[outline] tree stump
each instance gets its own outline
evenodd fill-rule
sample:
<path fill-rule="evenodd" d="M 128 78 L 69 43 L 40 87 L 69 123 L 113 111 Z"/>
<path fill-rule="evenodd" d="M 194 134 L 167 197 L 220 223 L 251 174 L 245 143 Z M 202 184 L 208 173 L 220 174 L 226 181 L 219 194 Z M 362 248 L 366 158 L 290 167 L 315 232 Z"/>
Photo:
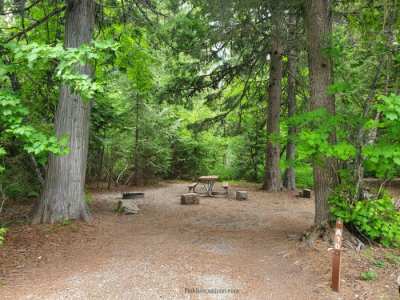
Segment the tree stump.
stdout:
<path fill-rule="evenodd" d="M 117 211 L 124 214 L 136 214 L 138 213 L 140 209 L 139 208 L 135 202 L 131 200 L 121 200 L 118 202 L 118 206 Z"/>
<path fill-rule="evenodd" d="M 247 191 L 236 191 L 236 200 L 241 201 L 248 200 L 248 195 Z"/>
<path fill-rule="evenodd" d="M 189 193 L 181 195 L 181 204 L 184 205 L 194 205 L 199 204 L 199 199 L 196 193 Z"/>
<path fill-rule="evenodd" d="M 300 191 L 298 195 L 296 195 L 296 197 L 303 198 L 311 198 L 311 192 L 313 192 L 309 189 L 302 189 L 304 190 Z"/>
<path fill-rule="evenodd" d="M 307 198 L 311 198 L 311 190 L 309 189 L 303 189 L 302 194 L 302 196 L 300 197 Z"/>

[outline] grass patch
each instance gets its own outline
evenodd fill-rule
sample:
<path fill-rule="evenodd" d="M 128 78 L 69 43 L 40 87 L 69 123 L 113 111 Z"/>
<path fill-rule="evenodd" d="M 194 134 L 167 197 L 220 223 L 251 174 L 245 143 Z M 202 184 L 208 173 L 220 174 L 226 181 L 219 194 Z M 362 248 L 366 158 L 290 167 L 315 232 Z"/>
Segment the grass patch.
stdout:
<path fill-rule="evenodd" d="M 375 267 L 380 268 L 384 268 L 385 266 L 385 261 L 380 259 L 376 260 L 375 260 L 373 264 Z"/>
<path fill-rule="evenodd" d="M 396 255 L 392 253 L 386 253 L 385 256 L 386 261 L 390 263 L 391 264 L 396 265 L 400 265 L 400 256 Z"/>
<path fill-rule="evenodd" d="M 85 192 L 85 201 L 88 206 L 90 206 L 93 202 L 93 198 L 91 193 L 89 192 Z"/>
<path fill-rule="evenodd" d="M 377 279 L 378 277 L 377 273 L 371 270 L 369 271 L 361 272 L 360 276 L 361 280 L 368 281 L 372 281 Z"/>
<path fill-rule="evenodd" d="M 3 227 L 0 227 L 0 244 L 1 246 L 4 242 L 7 231 L 7 228 Z"/>

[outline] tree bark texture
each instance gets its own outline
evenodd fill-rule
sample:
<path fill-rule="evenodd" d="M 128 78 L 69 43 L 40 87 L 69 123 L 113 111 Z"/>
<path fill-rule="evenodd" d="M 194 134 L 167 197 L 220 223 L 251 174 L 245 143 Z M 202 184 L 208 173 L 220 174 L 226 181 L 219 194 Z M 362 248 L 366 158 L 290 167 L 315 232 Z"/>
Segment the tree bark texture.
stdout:
<path fill-rule="evenodd" d="M 280 133 L 280 116 L 281 94 L 282 64 L 282 51 L 283 53 L 281 38 L 282 33 L 281 28 L 282 17 L 278 8 L 272 11 L 272 38 L 270 60 L 270 69 L 268 91 L 267 129 L 268 140 L 267 141 L 265 163 L 265 175 L 263 188 L 268 191 L 273 192 L 281 191 L 281 177 L 279 165 L 280 159 L 280 143 L 279 139 Z"/>
<path fill-rule="evenodd" d="M 54 223 L 72 219 L 81 219 L 88 221 L 90 217 L 85 201 L 85 194 L 84 190 L 88 148 L 90 103 L 82 100 L 80 96 L 74 93 L 68 85 L 62 85 L 55 120 L 56 135 L 60 137 L 69 136 L 69 154 L 62 156 L 50 155 L 49 159 L 45 185 L 37 208 L 34 216 L 33 223 Z M 91 41 L 94 27 L 95 5 L 95 0 L 72 0 L 67 2 L 65 33 L 64 41 L 66 48 L 76 48 Z M 91 75 L 91 69 L 89 65 L 78 65 L 77 70 L 82 73 Z"/>
<path fill-rule="evenodd" d="M 327 88 L 332 82 L 332 66 L 330 58 L 324 53 L 324 49 L 329 46 L 329 42 L 331 30 L 330 9 L 330 0 L 306 0 L 306 23 L 310 78 L 310 110 L 325 108 L 331 114 L 335 114 L 335 104 L 334 97 L 327 94 Z M 335 164 L 333 160 L 323 158 L 313 161 L 314 193 L 315 191 L 315 226 L 325 226 L 329 220 L 330 215 L 329 212 L 328 198 L 335 181 Z M 331 139 L 334 143 L 335 137 L 333 133 Z"/>
<path fill-rule="evenodd" d="M 287 98 L 288 114 L 289 120 L 295 116 L 296 112 L 296 83 L 295 79 L 296 77 L 297 71 L 296 34 L 296 18 L 293 14 L 289 18 L 288 43 L 287 42 L 288 52 L 288 75 Z M 296 182 L 295 169 L 294 164 L 296 156 L 296 147 L 294 139 L 296 135 L 297 129 L 293 124 L 289 124 L 288 129 L 288 138 L 286 150 L 286 161 L 288 166 L 285 172 L 284 184 L 287 189 L 292 191 L 296 190 Z"/>

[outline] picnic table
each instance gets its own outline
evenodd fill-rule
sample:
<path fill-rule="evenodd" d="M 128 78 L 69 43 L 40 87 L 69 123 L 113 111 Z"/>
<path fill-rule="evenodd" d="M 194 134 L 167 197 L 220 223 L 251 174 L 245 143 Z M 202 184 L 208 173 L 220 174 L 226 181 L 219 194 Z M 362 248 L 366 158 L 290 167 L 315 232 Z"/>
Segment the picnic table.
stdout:
<path fill-rule="evenodd" d="M 206 188 L 206 192 L 209 197 L 213 196 L 213 190 L 215 183 L 218 179 L 220 177 L 216 176 L 202 176 L 198 178 L 198 180 L 199 182 L 204 184 Z"/>
<path fill-rule="evenodd" d="M 215 183 L 218 181 L 219 177 L 217 176 L 211 175 L 213 176 L 201 176 L 198 178 L 198 182 L 196 182 L 188 186 L 189 190 L 189 192 L 193 192 L 198 194 L 202 194 L 207 196 L 212 197 L 216 195 L 227 195 L 228 193 L 228 184 L 226 183 L 222 184 L 225 191 L 223 193 L 219 192 L 215 192 L 214 189 Z"/>

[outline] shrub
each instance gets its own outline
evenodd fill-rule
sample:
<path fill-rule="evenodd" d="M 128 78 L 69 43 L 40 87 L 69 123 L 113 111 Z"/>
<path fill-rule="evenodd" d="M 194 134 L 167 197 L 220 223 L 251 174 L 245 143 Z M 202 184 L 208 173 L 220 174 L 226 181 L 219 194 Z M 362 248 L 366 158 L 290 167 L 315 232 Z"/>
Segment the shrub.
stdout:
<path fill-rule="evenodd" d="M 330 198 L 331 212 L 336 218 L 341 218 L 345 224 L 353 224 L 361 232 L 371 239 L 380 243 L 386 247 L 400 247 L 400 213 L 396 210 L 392 200 L 388 195 L 383 195 L 381 198 L 373 200 L 365 200 L 353 202 L 348 199 L 352 199 L 342 192 L 337 192 Z"/>
<path fill-rule="evenodd" d="M 89 192 L 85 192 L 85 201 L 88 206 L 90 206 L 92 204 L 93 200 L 92 194 Z"/>
<path fill-rule="evenodd" d="M 299 188 L 312 188 L 313 186 L 313 173 L 312 166 L 308 164 L 299 164 L 296 168 L 296 183 Z"/>

